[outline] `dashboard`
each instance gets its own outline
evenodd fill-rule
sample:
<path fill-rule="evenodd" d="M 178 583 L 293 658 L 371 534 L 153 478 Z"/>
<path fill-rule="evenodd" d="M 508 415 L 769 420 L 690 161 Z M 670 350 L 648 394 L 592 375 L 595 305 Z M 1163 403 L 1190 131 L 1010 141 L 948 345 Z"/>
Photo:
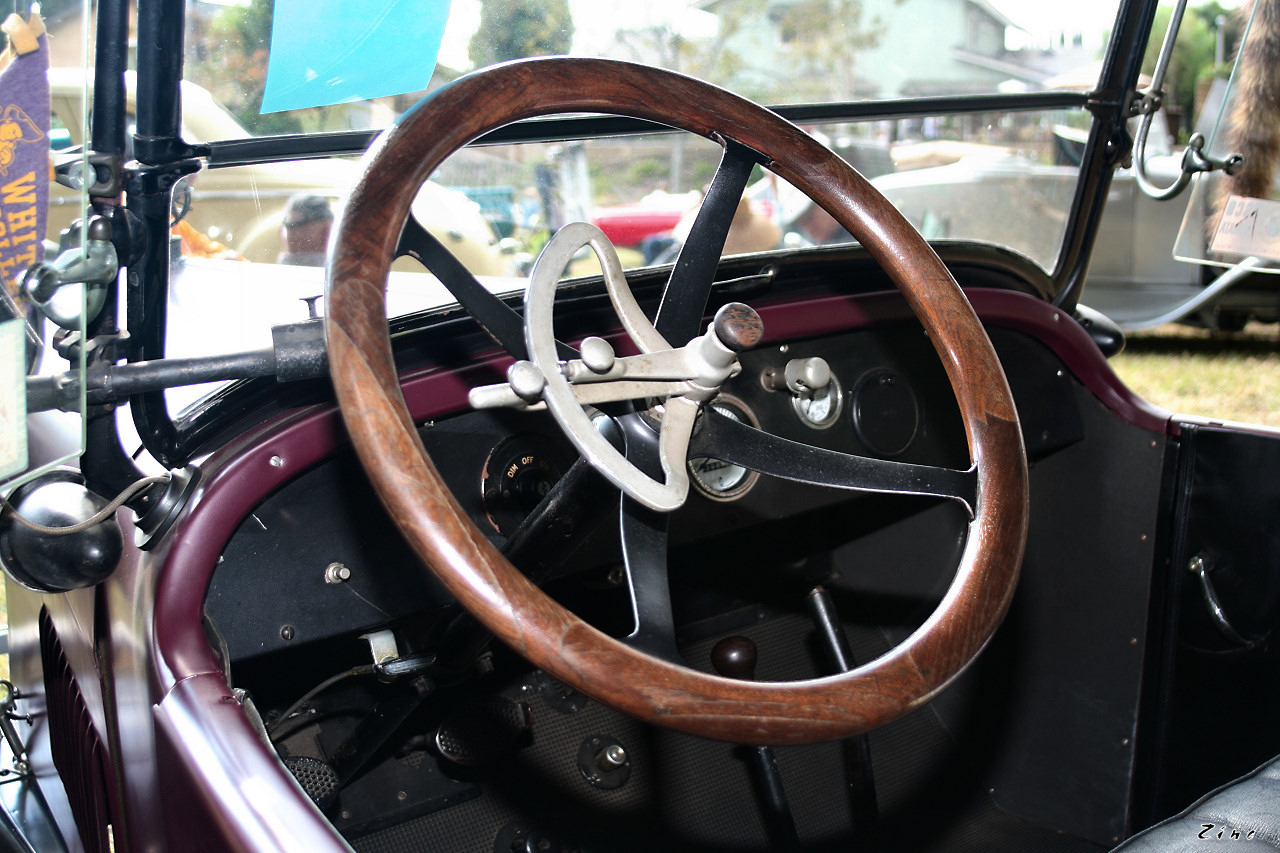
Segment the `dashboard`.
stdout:
<path fill-rule="evenodd" d="M 742 823 L 746 778 L 727 746 L 657 734 L 548 678 L 478 630 L 405 544 L 369 485 L 331 409 L 322 407 L 296 423 L 325 423 L 322 440 L 298 452 L 287 419 L 248 438 L 257 473 L 278 453 L 288 474 L 263 484 L 246 472 L 228 497 L 247 508 L 212 569 L 204 602 L 205 627 L 235 686 L 247 692 L 280 756 L 310 794 L 315 777 L 345 779 L 335 801 L 327 782 L 315 800 L 356 849 L 386 849 L 379 840 L 420 825 L 419 848 L 502 850 L 554 807 L 560 826 L 588 825 L 601 808 L 635 808 L 637 834 L 658 826 L 664 805 L 695 808 L 714 792 L 716 814 L 673 816 L 654 844 L 697 825 L 711 841 L 754 833 Z M 991 291 L 974 299 L 998 319 L 987 326 L 1014 393 L 1031 470 L 1032 526 L 1018 594 L 1005 624 L 977 665 L 919 713 L 876 733 L 877 777 L 886 779 L 882 811 L 927 812 L 913 794 L 952 789 L 908 760 L 912 743 L 950 741 L 975 769 L 965 784 L 1009 812 L 1100 839 L 1123 825 L 1130 756 L 1114 752 L 1115 725 L 1132 725 L 1143 644 L 1131 644 L 1146 617 L 1146 576 L 1122 568 L 1150 563 L 1147 509 L 1156 505 L 1164 446 L 1146 424 L 1126 422 L 1099 398 L 1100 383 L 1082 380 L 1077 347 L 1092 346 L 1086 338 L 1064 344 L 1052 308 L 1031 297 Z M 678 649 L 688 666 L 706 670 L 717 639 L 745 635 L 760 647 L 759 678 L 785 680 L 823 674 L 803 599 L 818 584 L 831 592 L 859 660 L 870 660 L 900 642 L 932 611 L 954 573 L 969 522 L 959 503 L 918 496 L 857 493 L 738 470 L 707 452 L 689 460 L 694 489 L 670 519 L 666 564 Z M 955 400 L 931 342 L 918 324 L 862 298 L 822 297 L 795 303 L 795 320 L 762 306 L 770 340 L 741 355 L 742 368 L 711 406 L 801 445 L 962 470 L 970 464 Z M 408 368 L 403 386 L 421 438 L 449 487 L 478 528 L 500 548 L 512 548 L 532 507 L 562 478 L 574 477 L 576 454 L 546 411 L 465 410 L 466 387 L 495 382 L 505 365 L 470 356 L 450 364 Z M 632 631 L 631 603 L 618 541 L 616 491 L 583 491 L 595 510 L 589 536 L 566 530 L 576 547 L 540 566 L 545 549 L 527 550 L 516 564 L 566 607 L 614 637 Z M 839 747 L 779 752 L 790 786 L 811 779 L 796 817 L 817 830 L 837 832 L 847 807 L 831 777 Z M 632 755 L 632 779 L 613 791 L 600 787 L 574 756 L 605 735 Z M 427 694 L 414 695 L 409 682 L 358 677 L 389 634 L 404 661 L 429 667 Z M 472 742 L 506 750 L 493 763 L 472 767 L 457 763 L 462 720 L 477 720 Z M 1093 813 L 1045 814 L 1045 803 L 1078 802 L 1077 783 L 1114 791 Z M 664 799 L 659 791 L 677 783 L 701 795 Z M 354 745 L 363 744 L 359 771 L 342 768 Z M 787 376 L 819 385 L 812 394 L 796 393 Z M 1046 762 L 1067 768 L 1061 775 L 1028 774 Z M 1089 485 L 1103 476 L 1112 484 L 1100 500 Z M 862 323 L 838 314 L 844 304 L 864 313 Z"/>
<path fill-rule="evenodd" d="M 448 611 L 452 602 L 401 539 L 349 451 L 344 451 L 271 494 L 243 521 L 221 555 L 206 598 L 206 614 L 220 634 L 232 661 L 300 647 L 311 642 L 352 635 L 401 619 Z M 710 405 L 721 413 L 792 441 L 847 453 L 962 469 L 969 463 L 955 400 L 930 343 L 918 325 L 906 322 L 894 326 L 768 345 L 743 354 L 742 370 Z M 480 530 L 500 547 L 575 461 L 576 453 L 547 413 L 486 410 L 421 423 L 418 431 L 437 468 Z M 855 495 L 839 489 L 762 476 L 706 455 L 688 461 L 693 487 L 685 506 L 672 516 L 671 541 L 677 552 L 715 553 L 717 541 L 763 527 L 775 538 L 784 520 L 808 517 L 846 505 L 900 503 L 911 512 L 930 502 L 921 499 Z M 1042 368 L 1028 355 L 1043 348 L 1021 334 L 995 329 L 992 336 L 1009 369 L 1032 459 L 1079 439 L 1069 383 L 1062 370 Z M 616 537 L 604 523 L 558 575 L 600 570 L 606 578 L 618 563 Z M 815 391 L 786 378 L 828 366 L 829 378 Z"/>

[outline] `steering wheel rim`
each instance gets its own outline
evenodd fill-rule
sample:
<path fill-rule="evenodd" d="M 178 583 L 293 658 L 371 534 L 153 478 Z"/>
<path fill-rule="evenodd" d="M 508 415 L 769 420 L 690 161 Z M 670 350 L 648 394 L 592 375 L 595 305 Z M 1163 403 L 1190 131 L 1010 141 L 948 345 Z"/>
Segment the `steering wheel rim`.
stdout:
<path fill-rule="evenodd" d="M 632 716 L 690 734 L 741 743 L 798 744 L 841 738 L 883 725 L 927 701 L 960 673 L 985 646 L 1004 616 L 1016 583 L 1027 531 L 1027 471 L 1016 410 L 1002 369 L 976 315 L 948 270 L 913 228 L 865 179 L 803 131 L 763 108 L 709 84 L 667 71 L 612 60 L 547 58 L 503 64 L 459 79 L 416 106 L 374 144 L 338 225 L 326 274 L 326 337 L 336 395 L 357 453 L 387 509 L 421 559 L 468 611 L 529 662 L 586 694 Z M 398 382 L 386 320 L 385 289 L 391 261 L 416 190 L 449 154 L 486 132 L 521 119 L 571 112 L 616 114 L 655 121 L 718 141 L 728 139 L 762 154 L 786 153 L 769 166 L 834 216 L 884 268 L 924 326 L 939 353 L 959 406 L 978 485 L 974 515 L 955 577 L 938 607 L 908 639 L 881 657 L 842 675 L 797 682 L 739 682 L 672 664 L 612 639 L 555 603 L 509 563 L 472 523 L 430 461 L 412 422 Z"/>

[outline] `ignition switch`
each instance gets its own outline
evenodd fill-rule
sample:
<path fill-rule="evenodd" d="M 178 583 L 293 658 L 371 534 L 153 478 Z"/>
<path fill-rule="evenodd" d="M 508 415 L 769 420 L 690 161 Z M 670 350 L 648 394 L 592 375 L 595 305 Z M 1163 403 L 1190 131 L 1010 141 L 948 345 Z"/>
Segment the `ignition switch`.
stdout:
<path fill-rule="evenodd" d="M 481 484 L 484 508 L 487 518 L 497 532 L 508 537 L 547 494 L 563 475 L 567 467 L 563 455 L 548 438 L 536 435 L 524 435 L 510 438 L 497 445 L 491 452 L 484 465 Z"/>

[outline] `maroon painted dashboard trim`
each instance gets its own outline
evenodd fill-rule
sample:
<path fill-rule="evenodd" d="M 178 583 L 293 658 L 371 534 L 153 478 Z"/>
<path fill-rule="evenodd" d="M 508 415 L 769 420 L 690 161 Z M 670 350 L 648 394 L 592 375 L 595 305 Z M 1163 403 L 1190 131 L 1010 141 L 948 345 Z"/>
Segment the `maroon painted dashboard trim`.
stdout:
<path fill-rule="evenodd" d="M 1003 327 L 1023 332 L 1049 347 L 1061 359 L 1072 374 L 1120 418 L 1138 427 L 1162 433 L 1176 430 L 1171 413 L 1154 406 L 1134 394 L 1116 375 L 1099 349 L 1079 323 L 1059 309 L 1036 298 L 1010 291 L 973 288 L 965 293 L 985 325 Z M 913 316 L 894 290 L 858 297 L 831 296 L 802 303 L 781 303 L 756 307 L 764 321 L 766 342 L 818 336 L 880 323 L 910 320 Z"/>

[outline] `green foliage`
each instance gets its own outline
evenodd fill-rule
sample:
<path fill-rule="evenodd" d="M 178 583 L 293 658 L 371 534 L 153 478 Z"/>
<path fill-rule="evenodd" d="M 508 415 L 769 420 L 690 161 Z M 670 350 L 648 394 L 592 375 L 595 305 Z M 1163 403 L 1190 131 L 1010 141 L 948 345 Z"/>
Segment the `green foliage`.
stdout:
<path fill-rule="evenodd" d="M 291 112 L 261 115 L 273 21 L 273 0 L 252 0 L 247 5 L 222 7 L 208 19 L 189 21 L 189 29 L 195 33 L 189 40 L 186 77 L 206 88 L 252 132 L 258 135 L 300 132 L 302 127 L 298 114 Z"/>
<path fill-rule="evenodd" d="M 772 0 L 722 0 L 704 5 L 720 19 L 718 33 L 712 41 L 689 44 L 669 29 L 651 29 L 647 34 L 652 44 L 647 52 L 637 50 L 637 58 L 643 61 L 658 57 L 657 64 L 695 76 L 729 82 L 732 89 L 754 100 L 770 103 L 815 100 L 842 100 L 859 95 L 858 65 L 866 53 L 879 46 L 887 27 L 881 15 L 868 11 L 868 0 L 792 0 L 783 4 Z M 778 44 L 779 74 L 762 73 L 745 53 L 762 42 L 772 51 Z M 887 4 L 877 4 L 889 14 L 906 0 L 894 0 Z M 621 40 L 636 41 L 638 33 L 618 33 Z"/>
<path fill-rule="evenodd" d="M 567 54 L 571 48 L 574 28 L 567 0 L 481 0 L 481 23 L 468 45 L 469 58 L 478 67 L 519 58 L 544 55 Z"/>
<path fill-rule="evenodd" d="M 842 99 L 853 96 L 857 87 L 857 69 L 859 57 L 878 46 L 887 28 L 880 16 L 869 16 L 864 7 L 864 0 L 797 0 L 783 8 L 778 17 L 779 32 L 787 53 L 792 57 L 796 71 L 796 80 L 789 81 L 791 98 Z"/>

